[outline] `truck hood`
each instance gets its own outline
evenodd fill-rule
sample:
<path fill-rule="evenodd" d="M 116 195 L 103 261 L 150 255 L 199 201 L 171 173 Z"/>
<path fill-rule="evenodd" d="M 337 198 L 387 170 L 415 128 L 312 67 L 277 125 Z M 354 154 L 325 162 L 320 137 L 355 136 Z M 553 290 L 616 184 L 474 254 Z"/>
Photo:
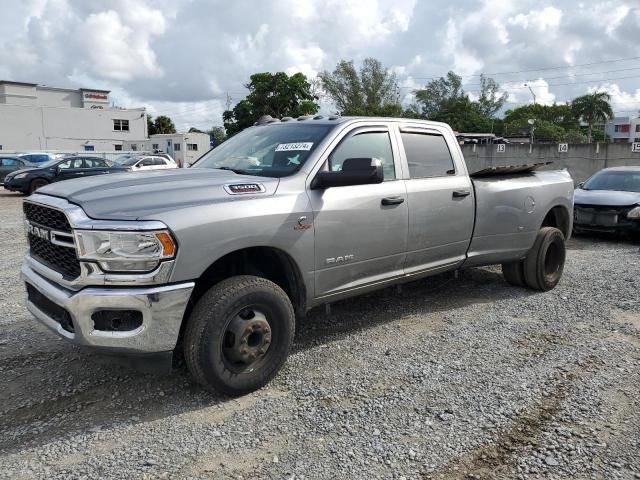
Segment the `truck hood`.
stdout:
<path fill-rule="evenodd" d="M 582 205 L 621 206 L 631 206 L 640 203 L 640 193 L 622 191 L 606 190 L 586 190 L 577 188 L 575 191 L 574 198 L 574 204 Z"/>
<path fill-rule="evenodd" d="M 40 189 L 38 193 L 63 198 L 82 207 L 88 216 L 95 219 L 112 220 L 128 220 L 149 219 L 155 214 L 188 206 L 236 201 L 243 198 L 270 195 L 274 195 L 280 179 L 235 174 L 229 171 L 201 168 L 193 169 L 178 169 L 98 175 L 85 178 L 54 183 Z M 256 183 L 264 187 L 264 192 L 234 195 L 225 190 L 226 185 Z"/>

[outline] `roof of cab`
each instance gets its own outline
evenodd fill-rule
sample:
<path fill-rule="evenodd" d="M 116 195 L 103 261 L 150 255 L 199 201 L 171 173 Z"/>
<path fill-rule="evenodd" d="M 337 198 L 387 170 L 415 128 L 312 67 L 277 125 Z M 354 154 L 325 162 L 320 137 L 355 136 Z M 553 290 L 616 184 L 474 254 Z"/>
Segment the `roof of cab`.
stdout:
<path fill-rule="evenodd" d="M 308 115 L 295 118 L 291 117 L 285 117 L 279 119 L 268 116 L 261 117 L 253 126 L 288 124 L 308 124 L 310 123 L 322 125 L 333 125 L 358 122 L 362 121 L 375 122 L 394 122 L 403 123 L 422 124 L 426 126 L 444 126 L 450 128 L 447 124 L 443 123 L 420 119 L 395 117 L 379 117 L 357 116 L 321 115 Z"/>

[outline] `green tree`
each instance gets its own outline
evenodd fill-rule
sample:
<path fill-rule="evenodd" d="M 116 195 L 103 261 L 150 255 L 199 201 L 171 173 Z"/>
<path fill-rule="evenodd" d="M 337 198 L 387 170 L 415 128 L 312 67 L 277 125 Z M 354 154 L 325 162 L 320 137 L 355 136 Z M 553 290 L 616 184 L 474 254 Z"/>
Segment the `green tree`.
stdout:
<path fill-rule="evenodd" d="M 542 119 L 535 119 L 534 141 L 543 142 L 560 142 L 565 140 L 566 132 L 564 128 L 550 121 Z M 504 134 L 508 136 L 530 136 L 531 132 L 531 126 L 528 122 L 528 119 L 523 118 L 505 123 Z"/>
<path fill-rule="evenodd" d="M 150 114 L 146 116 L 147 124 L 147 134 L 148 136 L 153 135 L 157 133 L 155 127 L 153 120 L 153 118 Z"/>
<path fill-rule="evenodd" d="M 456 74 L 452 71 L 449 71 L 446 76 L 429 82 L 424 89 L 415 91 L 416 100 L 418 107 L 423 118 L 431 119 L 444 108 L 446 103 L 449 108 L 459 100 L 466 97 L 466 95 L 462 87 L 462 77 Z"/>
<path fill-rule="evenodd" d="M 570 130 L 566 132 L 565 139 L 564 137 L 565 142 L 572 144 L 580 144 L 587 143 L 587 136 L 581 130 L 577 130 L 573 129 L 575 130 Z"/>
<path fill-rule="evenodd" d="M 610 142 L 610 138 L 608 134 L 603 130 L 598 128 L 593 128 L 592 133 L 592 140 L 596 142 L 602 143 L 606 143 Z"/>
<path fill-rule="evenodd" d="M 493 119 L 483 114 L 479 104 L 470 100 L 467 96 L 447 99 L 441 102 L 438 110 L 432 113 L 430 117 L 431 120 L 442 122 L 449 124 L 454 131 L 469 133 L 478 133 L 489 132 L 493 130 Z"/>
<path fill-rule="evenodd" d="M 385 68 L 381 62 L 373 58 L 366 58 L 358 72 L 355 67 L 353 61 L 340 60 L 333 72 L 324 71 L 319 74 L 320 85 L 322 89 L 333 102 L 337 108 L 338 112 L 343 115 L 385 116 L 401 116 L 403 113 L 396 76 Z"/>
<path fill-rule="evenodd" d="M 188 133 L 207 133 L 195 127 L 191 127 L 188 131 Z"/>
<path fill-rule="evenodd" d="M 250 78 L 250 82 L 245 87 L 249 89 L 249 94 L 231 109 L 223 112 L 223 120 L 226 133 L 230 136 L 252 125 L 262 116 L 269 115 L 275 118 L 280 118 L 286 116 L 296 117 L 307 114 L 315 114 L 320 106 L 316 103 L 317 97 L 311 93 L 311 85 L 304 74 L 298 73 L 290 76 L 283 72 L 273 73 L 266 72 L 253 74 Z"/>
<path fill-rule="evenodd" d="M 529 119 L 542 120 L 555 124 L 566 130 L 575 130 L 579 129 L 580 125 L 579 119 L 575 116 L 573 110 L 570 105 L 561 105 L 555 104 L 551 105 L 531 104 L 505 111 L 505 123 L 507 124 Z"/>
<path fill-rule="evenodd" d="M 164 115 L 159 115 L 161 116 L 156 117 L 154 122 L 153 122 L 156 135 L 157 134 L 171 134 L 176 133 L 176 129 L 174 124 L 169 117 Z"/>
<path fill-rule="evenodd" d="M 479 109 L 482 115 L 489 117 L 493 117 L 504 105 L 509 95 L 506 93 L 499 94 L 500 85 L 493 79 L 481 74 L 480 77 L 480 94 L 478 100 Z"/>
<path fill-rule="evenodd" d="M 610 104 L 611 96 L 605 92 L 596 92 L 577 97 L 572 102 L 573 111 L 575 116 L 583 121 L 587 124 L 587 135 L 588 143 L 592 142 L 592 133 L 594 124 L 604 123 L 613 117 L 613 112 Z"/>
<path fill-rule="evenodd" d="M 208 133 L 214 140 L 216 145 L 220 144 L 226 140 L 226 135 L 224 127 L 219 126 L 215 126 L 210 129 L 210 130 L 205 133 Z"/>

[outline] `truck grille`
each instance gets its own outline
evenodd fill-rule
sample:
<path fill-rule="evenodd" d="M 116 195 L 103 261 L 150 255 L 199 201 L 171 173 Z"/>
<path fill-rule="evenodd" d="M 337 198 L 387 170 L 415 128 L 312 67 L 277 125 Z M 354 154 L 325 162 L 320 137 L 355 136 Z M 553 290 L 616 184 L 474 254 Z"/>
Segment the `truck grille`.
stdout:
<path fill-rule="evenodd" d="M 626 220 L 626 214 L 633 207 L 618 207 L 595 205 L 590 205 L 576 204 L 574 207 L 574 221 L 579 225 L 589 225 L 605 227 L 615 227 Z"/>
<path fill-rule="evenodd" d="M 66 247 L 53 244 L 48 241 L 28 233 L 28 238 L 31 256 L 52 269 L 60 273 L 67 279 L 76 279 L 80 274 L 80 265 L 74 248 Z"/>
<path fill-rule="evenodd" d="M 29 233 L 27 234 L 31 256 L 48 267 L 62 274 L 64 278 L 71 280 L 77 278 L 80 274 L 80 264 L 74 247 L 55 244 L 48 239 Z M 62 232 L 71 233 L 72 229 L 64 213 L 58 210 L 24 201 L 23 208 L 27 220 L 34 225 L 55 231 Z"/>
<path fill-rule="evenodd" d="M 69 233 L 72 231 L 69 223 L 64 213 L 58 210 L 36 204 L 30 203 L 25 201 L 23 204 L 23 209 L 26 219 L 33 223 L 46 227 L 50 229 Z"/>

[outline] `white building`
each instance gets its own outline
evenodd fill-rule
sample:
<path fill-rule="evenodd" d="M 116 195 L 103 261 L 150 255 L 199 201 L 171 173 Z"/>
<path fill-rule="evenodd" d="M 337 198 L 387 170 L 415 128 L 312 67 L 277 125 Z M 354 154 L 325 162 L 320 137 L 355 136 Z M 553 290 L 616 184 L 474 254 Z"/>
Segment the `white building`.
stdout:
<path fill-rule="evenodd" d="M 144 150 L 152 151 L 158 150 L 169 154 L 182 166 L 186 165 L 190 166 L 200 157 L 210 149 L 210 135 L 203 133 L 197 133 L 174 134 L 161 134 L 151 135 Z"/>
<path fill-rule="evenodd" d="M 640 117 L 615 117 L 606 124 L 605 131 L 609 136 L 612 143 L 629 143 L 640 142 Z"/>
<path fill-rule="evenodd" d="M 102 151 L 141 150 L 146 146 L 147 130 L 146 113 L 144 108 L 128 109 L 112 108 L 109 101 L 109 91 L 90 89 L 72 89 L 56 88 L 34 84 L 0 80 L 0 150 L 11 151 L 26 151 L 57 150 L 69 152 L 80 151 Z"/>

